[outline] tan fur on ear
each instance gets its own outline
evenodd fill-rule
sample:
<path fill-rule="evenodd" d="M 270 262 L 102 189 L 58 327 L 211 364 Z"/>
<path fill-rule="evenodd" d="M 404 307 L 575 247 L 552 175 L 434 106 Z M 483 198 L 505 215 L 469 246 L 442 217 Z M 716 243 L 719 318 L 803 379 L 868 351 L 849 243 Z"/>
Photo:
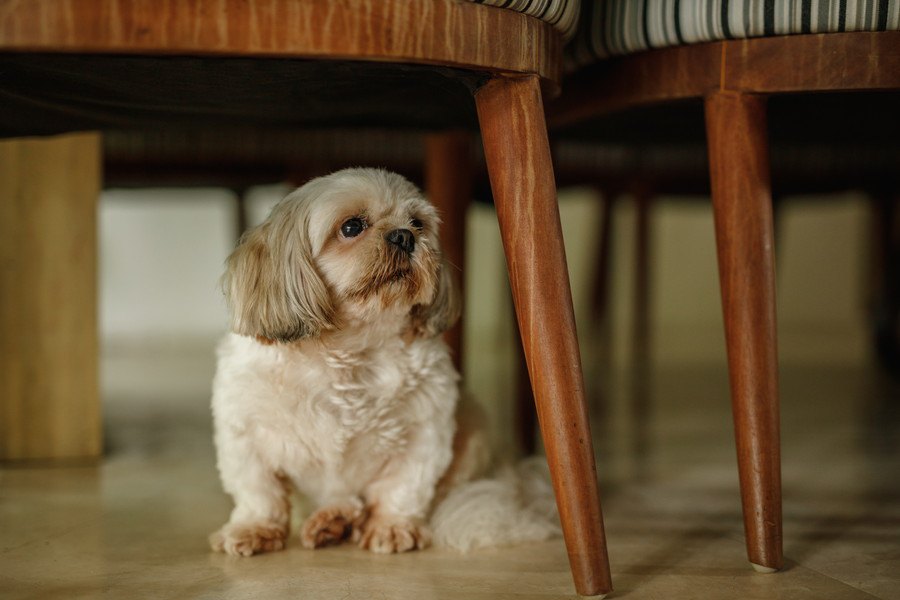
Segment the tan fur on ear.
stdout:
<path fill-rule="evenodd" d="M 434 337 L 451 328 L 459 318 L 461 311 L 461 303 L 458 291 L 453 283 L 446 260 L 441 259 L 438 276 L 437 287 L 433 302 L 428 305 L 416 305 L 413 309 L 413 320 L 419 333 L 428 337 Z"/>
<path fill-rule="evenodd" d="M 283 213 L 244 234 L 239 245 L 229 257 L 222 283 L 231 314 L 232 330 L 240 334 L 284 342 L 317 336 L 322 330 L 332 328 L 334 311 L 327 288 L 313 264 L 308 243 L 294 231 L 300 224 L 292 221 L 297 215 Z"/>

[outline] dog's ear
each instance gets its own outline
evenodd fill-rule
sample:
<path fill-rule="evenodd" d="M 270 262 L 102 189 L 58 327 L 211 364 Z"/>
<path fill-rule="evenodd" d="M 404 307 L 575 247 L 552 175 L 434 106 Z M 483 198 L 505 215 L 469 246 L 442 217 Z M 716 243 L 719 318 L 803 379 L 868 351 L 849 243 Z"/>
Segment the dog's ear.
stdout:
<path fill-rule="evenodd" d="M 417 305 L 413 310 L 413 318 L 417 331 L 422 335 L 428 337 L 434 337 L 451 328 L 458 321 L 461 311 L 461 302 L 458 289 L 454 282 L 446 260 L 441 259 L 437 279 L 437 288 L 432 302 L 428 305 Z"/>
<path fill-rule="evenodd" d="M 227 260 L 226 271 L 222 279 L 222 285 L 230 311 L 232 328 L 237 333 L 266 340 L 286 342 L 317 336 L 323 330 L 333 327 L 334 311 L 327 288 L 314 266 L 307 242 L 291 231 L 291 225 L 268 222 L 247 232 Z"/>

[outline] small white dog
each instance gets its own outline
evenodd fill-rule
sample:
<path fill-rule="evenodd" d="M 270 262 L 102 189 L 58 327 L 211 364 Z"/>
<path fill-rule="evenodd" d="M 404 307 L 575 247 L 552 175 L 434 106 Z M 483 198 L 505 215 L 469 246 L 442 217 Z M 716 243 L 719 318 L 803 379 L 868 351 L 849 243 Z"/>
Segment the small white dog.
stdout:
<path fill-rule="evenodd" d="M 220 343 L 212 403 L 219 470 L 224 487 L 236 504 L 228 522 L 209 538 L 213 549 L 242 557 L 283 548 L 289 531 L 291 489 L 304 493 L 317 508 L 302 524 L 299 538 L 304 547 L 315 548 L 349 539 L 380 554 L 426 548 L 431 538 L 429 518 L 444 544 L 461 548 L 552 536 L 559 526 L 533 513 L 547 514 L 545 489 L 538 503 L 521 476 L 479 482 L 481 488 L 458 485 L 482 472 L 487 462 L 487 443 L 473 428 L 457 428 L 458 378 L 440 334 L 456 321 L 460 309 L 438 243 L 438 214 L 413 185 L 396 174 L 374 169 L 348 169 L 307 183 L 278 203 L 264 223 L 246 233 L 228 260 L 223 282 L 234 331 Z M 448 494 L 439 519 L 432 506 Z"/>

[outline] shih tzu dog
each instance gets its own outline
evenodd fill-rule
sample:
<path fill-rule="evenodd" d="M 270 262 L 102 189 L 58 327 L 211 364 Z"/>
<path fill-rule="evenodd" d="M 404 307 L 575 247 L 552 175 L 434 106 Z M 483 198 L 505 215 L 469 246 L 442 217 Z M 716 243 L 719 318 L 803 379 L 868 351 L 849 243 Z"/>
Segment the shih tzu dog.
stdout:
<path fill-rule="evenodd" d="M 390 553 L 425 548 L 433 537 L 441 544 L 463 548 L 550 537 L 558 530 L 551 496 L 538 478 L 523 474 L 531 465 L 492 479 L 473 481 L 487 466 L 487 442 L 458 407 L 458 376 L 440 334 L 456 321 L 460 309 L 438 241 L 438 215 L 416 187 L 398 175 L 376 169 L 349 169 L 310 181 L 278 203 L 264 222 L 248 232 L 228 259 L 223 285 L 230 311 L 232 332 L 220 343 L 212 399 L 218 467 L 224 488 L 236 504 L 227 523 L 209 538 L 213 549 L 241 557 L 284 548 L 289 531 L 291 491 L 305 495 L 316 508 L 300 525 L 300 543 L 310 549 L 350 540 L 373 552 Z"/>

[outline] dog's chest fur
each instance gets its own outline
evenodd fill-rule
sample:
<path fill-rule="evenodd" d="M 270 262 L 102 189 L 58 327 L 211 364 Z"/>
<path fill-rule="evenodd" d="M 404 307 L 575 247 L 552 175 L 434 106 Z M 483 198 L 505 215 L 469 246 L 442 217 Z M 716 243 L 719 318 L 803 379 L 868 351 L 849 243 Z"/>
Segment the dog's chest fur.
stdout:
<path fill-rule="evenodd" d="M 333 350 L 323 346 L 266 346 L 246 337 L 230 335 L 221 344 L 219 366 L 214 385 L 213 407 L 218 429 L 229 426 L 233 435 L 244 439 L 273 468 L 285 474 L 308 493 L 315 495 L 325 487 L 363 487 L 391 457 L 402 453 L 417 424 L 453 410 L 454 396 L 449 397 L 450 406 L 435 406 L 421 390 L 435 375 L 446 371 L 439 363 L 446 360 L 446 351 L 430 342 L 407 345 L 398 339 L 354 352 Z"/>

